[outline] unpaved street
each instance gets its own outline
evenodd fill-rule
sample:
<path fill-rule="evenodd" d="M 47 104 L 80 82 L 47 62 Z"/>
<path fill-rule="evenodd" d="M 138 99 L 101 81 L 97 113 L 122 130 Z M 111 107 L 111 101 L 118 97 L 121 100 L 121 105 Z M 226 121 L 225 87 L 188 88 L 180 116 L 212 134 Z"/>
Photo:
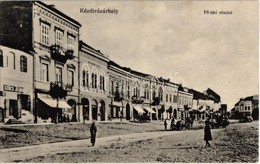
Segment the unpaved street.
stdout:
<path fill-rule="evenodd" d="M 141 136 L 137 136 L 132 140 L 122 137 L 118 140 L 113 140 L 109 143 L 104 145 L 102 144 L 93 148 L 80 148 L 79 151 L 63 152 L 57 152 L 57 154 L 53 154 L 31 158 L 33 159 L 22 160 L 22 162 L 258 162 L 258 122 L 256 121 L 252 123 L 248 123 L 232 124 L 225 129 L 213 129 L 212 132 L 213 135 L 212 148 L 205 148 L 205 144 L 203 140 L 203 130 L 194 130 L 174 132 L 157 132 L 158 135 L 151 137 L 152 134 L 147 133 L 149 137 L 138 138 Z M 163 135 L 168 134 L 170 135 Z"/>

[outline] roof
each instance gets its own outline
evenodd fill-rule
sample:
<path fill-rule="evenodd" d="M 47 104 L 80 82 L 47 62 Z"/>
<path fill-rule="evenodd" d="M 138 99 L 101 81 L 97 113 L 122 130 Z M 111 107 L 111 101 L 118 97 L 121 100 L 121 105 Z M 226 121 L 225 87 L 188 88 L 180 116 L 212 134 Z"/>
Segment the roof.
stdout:
<path fill-rule="evenodd" d="M 206 93 L 210 96 L 211 94 L 211 98 L 213 96 L 216 100 L 216 101 L 220 102 L 221 100 L 219 95 L 211 89 L 209 87 L 206 91 Z"/>
<path fill-rule="evenodd" d="M 74 23 L 80 27 L 81 27 L 81 24 L 77 21 L 74 19 L 68 16 L 59 10 L 54 7 L 52 6 L 54 5 L 48 5 L 41 1 L 33 1 L 36 2 L 44 6 L 54 12 L 57 13 L 63 17 L 64 17 Z"/>
<path fill-rule="evenodd" d="M 203 100 L 207 99 L 207 97 L 204 93 L 197 91 L 193 89 L 189 89 L 189 92 L 193 94 L 193 99 L 199 100 L 197 99 L 203 99 Z"/>

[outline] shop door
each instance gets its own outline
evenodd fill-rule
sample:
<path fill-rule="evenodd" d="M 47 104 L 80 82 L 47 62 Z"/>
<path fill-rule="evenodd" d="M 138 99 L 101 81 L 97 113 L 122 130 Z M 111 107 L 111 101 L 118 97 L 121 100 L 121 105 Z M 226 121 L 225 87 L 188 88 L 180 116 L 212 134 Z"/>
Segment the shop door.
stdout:
<path fill-rule="evenodd" d="M 22 111 L 18 111 L 18 105 L 17 100 L 11 100 L 10 98 L 9 103 L 9 115 L 15 117 L 13 118 L 17 118 L 17 119 L 21 117 L 18 117 L 22 115 L 21 114 L 20 112 Z"/>
<path fill-rule="evenodd" d="M 2 108 L 0 108 L 0 122 L 3 123 L 4 121 L 4 109 Z"/>

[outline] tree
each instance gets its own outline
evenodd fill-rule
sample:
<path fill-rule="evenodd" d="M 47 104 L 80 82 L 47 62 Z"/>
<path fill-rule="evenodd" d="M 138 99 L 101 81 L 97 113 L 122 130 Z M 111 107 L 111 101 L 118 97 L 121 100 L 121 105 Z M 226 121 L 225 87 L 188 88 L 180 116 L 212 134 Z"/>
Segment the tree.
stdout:
<path fill-rule="evenodd" d="M 59 103 L 59 99 L 64 98 L 66 98 L 67 94 L 67 91 L 63 88 L 61 84 L 60 85 L 57 83 L 55 83 L 51 82 L 50 85 L 50 89 L 49 93 L 52 98 L 57 100 L 56 112 L 56 116 L 55 123 L 58 123 L 58 115 Z"/>

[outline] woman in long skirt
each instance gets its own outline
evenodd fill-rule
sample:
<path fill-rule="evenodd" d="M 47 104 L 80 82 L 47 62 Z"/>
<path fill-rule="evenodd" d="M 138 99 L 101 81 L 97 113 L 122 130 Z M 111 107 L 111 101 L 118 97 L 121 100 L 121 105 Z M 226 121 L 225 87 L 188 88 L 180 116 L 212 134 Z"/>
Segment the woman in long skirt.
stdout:
<path fill-rule="evenodd" d="M 209 121 L 205 121 L 204 137 L 204 139 L 206 143 L 206 148 L 207 146 L 210 147 L 211 146 L 209 142 L 211 139 L 212 141 L 211 129 L 210 131 Z"/>
<path fill-rule="evenodd" d="M 91 140 L 92 146 L 96 145 L 95 144 L 96 138 L 97 127 L 95 125 L 95 121 L 93 121 L 90 128 Z"/>

